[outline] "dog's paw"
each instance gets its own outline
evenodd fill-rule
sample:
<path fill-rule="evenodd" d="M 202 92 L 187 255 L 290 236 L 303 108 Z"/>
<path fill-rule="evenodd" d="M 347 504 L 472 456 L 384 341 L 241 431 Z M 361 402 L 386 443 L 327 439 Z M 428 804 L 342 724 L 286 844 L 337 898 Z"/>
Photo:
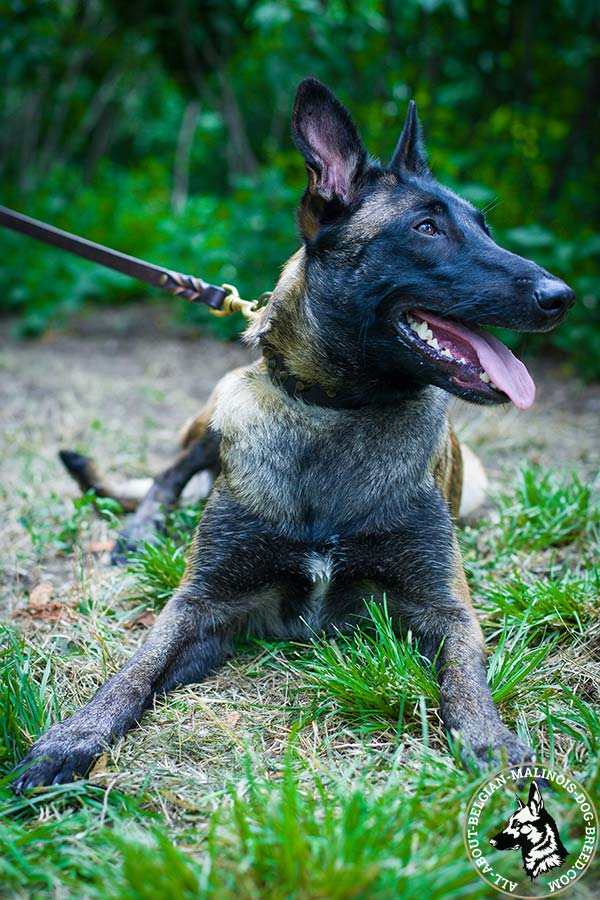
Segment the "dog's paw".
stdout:
<path fill-rule="evenodd" d="M 501 734 L 478 755 L 479 759 L 486 762 L 489 767 L 509 766 L 533 762 L 536 757 L 533 749 L 519 739 L 519 737 L 506 728 Z"/>
<path fill-rule="evenodd" d="M 102 751 L 103 747 L 97 736 L 75 730 L 67 723 L 55 725 L 32 746 L 22 761 L 14 770 L 15 776 L 12 786 L 13 792 L 20 794 L 37 786 L 63 784 L 73 781 L 76 776 L 84 776 Z"/>
<path fill-rule="evenodd" d="M 503 726 L 492 735 L 482 736 L 474 739 L 466 740 L 464 735 L 458 734 L 454 735 L 460 756 L 468 768 L 482 772 L 493 771 L 504 767 L 534 762 L 536 758 L 535 752 L 507 728 Z"/>
<path fill-rule="evenodd" d="M 130 556 L 136 553 L 147 544 L 156 543 L 160 529 L 153 521 L 149 523 L 132 523 L 124 528 L 117 537 L 111 556 L 111 565 L 125 566 L 129 560 Z"/>
<path fill-rule="evenodd" d="M 129 557 L 139 549 L 140 545 L 134 540 L 130 539 L 126 533 L 122 532 L 116 540 L 111 555 L 111 564 L 114 566 L 124 566 L 129 562 Z"/>

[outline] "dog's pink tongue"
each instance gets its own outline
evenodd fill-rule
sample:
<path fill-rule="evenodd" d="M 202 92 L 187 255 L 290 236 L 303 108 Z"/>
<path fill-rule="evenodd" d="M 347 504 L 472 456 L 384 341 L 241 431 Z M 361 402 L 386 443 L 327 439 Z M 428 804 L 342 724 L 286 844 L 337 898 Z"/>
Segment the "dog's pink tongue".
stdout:
<path fill-rule="evenodd" d="M 518 408 L 527 409 L 532 406 L 535 398 L 535 385 L 525 365 L 496 337 L 480 329 L 469 329 L 457 323 L 438 318 L 425 311 L 415 310 L 416 314 L 435 328 L 461 339 L 473 348 L 482 367 L 495 385 L 507 395 Z"/>

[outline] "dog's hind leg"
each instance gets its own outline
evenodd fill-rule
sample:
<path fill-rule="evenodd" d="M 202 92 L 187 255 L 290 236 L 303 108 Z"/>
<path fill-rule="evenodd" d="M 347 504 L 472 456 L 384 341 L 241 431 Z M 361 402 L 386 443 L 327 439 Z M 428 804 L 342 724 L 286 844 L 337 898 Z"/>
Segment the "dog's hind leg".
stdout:
<path fill-rule="evenodd" d="M 213 481 L 219 470 L 219 436 L 207 427 L 202 435 L 196 435 L 195 440 L 181 452 L 175 461 L 154 478 L 139 479 L 111 485 L 99 472 L 93 461 L 88 457 L 68 451 L 61 451 L 60 457 L 69 471 L 78 482 L 83 491 L 92 490 L 100 497 L 109 497 L 118 501 L 125 511 L 134 513 L 118 536 L 112 556 L 113 564 L 120 564 L 126 561 L 128 555 L 143 543 L 152 542 L 164 526 L 167 513 L 175 506 L 188 482 L 200 471 L 208 471 Z"/>
<path fill-rule="evenodd" d="M 483 464 L 477 455 L 467 445 L 461 442 L 460 447 L 462 458 L 463 469 L 462 488 L 458 513 L 459 520 L 466 520 L 485 503 L 488 486 L 488 479 Z"/>
<path fill-rule="evenodd" d="M 181 452 L 176 461 L 157 476 L 131 518 L 120 533 L 111 559 L 115 565 L 125 561 L 129 553 L 145 542 L 151 542 L 164 526 L 166 515 L 175 505 L 188 482 L 198 472 L 208 470 L 214 478 L 218 474 L 220 441 L 218 434 L 207 426 L 202 435 L 195 435 L 195 440 Z"/>
<path fill-rule="evenodd" d="M 176 504 L 189 481 L 199 472 L 208 471 L 212 482 L 218 474 L 220 466 L 220 440 L 218 434 L 209 425 L 212 409 L 212 396 L 206 407 L 184 426 L 179 439 L 182 449 L 176 460 L 153 479 L 137 479 L 113 484 L 101 474 L 92 459 L 72 451 L 61 450 L 59 455 L 64 465 L 83 491 L 93 490 L 99 497 L 110 497 L 118 501 L 126 512 L 134 512 L 117 539 L 112 557 L 113 563 L 118 564 L 123 563 L 129 554 L 142 544 L 154 540 L 157 534 L 164 526 L 166 515 Z"/>
<path fill-rule="evenodd" d="M 446 441 L 440 452 L 434 472 L 434 477 L 454 519 L 465 520 L 485 502 L 488 484 L 488 480 L 483 465 L 475 453 L 465 444 L 460 441 L 449 422 Z"/>

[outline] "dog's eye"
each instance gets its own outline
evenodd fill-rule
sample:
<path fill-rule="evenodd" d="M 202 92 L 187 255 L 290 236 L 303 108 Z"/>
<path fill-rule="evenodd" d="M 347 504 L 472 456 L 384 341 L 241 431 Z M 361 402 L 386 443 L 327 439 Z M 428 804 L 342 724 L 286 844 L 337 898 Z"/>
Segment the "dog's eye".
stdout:
<path fill-rule="evenodd" d="M 431 220 L 426 220 L 415 226 L 415 230 L 422 234 L 429 236 L 435 236 L 440 234 L 439 230 Z"/>

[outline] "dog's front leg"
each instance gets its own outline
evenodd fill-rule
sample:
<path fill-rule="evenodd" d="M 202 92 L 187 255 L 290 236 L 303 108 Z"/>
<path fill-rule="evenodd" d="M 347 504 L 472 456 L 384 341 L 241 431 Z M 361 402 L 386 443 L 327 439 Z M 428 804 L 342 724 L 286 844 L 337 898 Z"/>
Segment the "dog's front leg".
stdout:
<path fill-rule="evenodd" d="M 185 589 L 180 589 L 163 610 L 146 641 L 125 666 L 100 688 L 89 703 L 63 722 L 56 724 L 33 745 L 21 765 L 26 767 L 13 784 L 17 792 L 39 785 L 63 783 L 86 773 L 97 756 L 138 722 L 156 695 L 162 694 L 178 684 L 200 681 L 223 662 L 227 654 L 227 630 L 211 623 L 211 617 L 203 604 L 187 595 Z"/>
<path fill-rule="evenodd" d="M 144 643 L 127 664 L 100 688 L 88 704 L 65 721 L 55 725 L 34 744 L 20 766 L 14 789 L 18 792 L 37 785 L 66 782 L 86 773 L 97 756 L 138 722 L 156 695 L 161 695 L 178 685 L 200 682 L 229 656 L 229 639 L 261 602 L 261 591 L 280 565 L 276 541 L 260 536 L 261 526 L 239 508 L 224 491 L 214 490 L 196 533 L 186 577 L 159 617 Z"/>
<path fill-rule="evenodd" d="M 353 539 L 340 545 L 338 570 L 347 581 L 338 592 L 340 605 L 348 582 L 359 584 L 365 580 L 378 584 L 386 593 L 389 612 L 402 631 L 411 630 L 422 652 L 435 662 L 440 683 L 441 714 L 449 734 L 460 739 L 465 756 L 475 756 L 480 766 L 500 762 L 504 752 L 509 763 L 517 763 L 532 758 L 532 752 L 502 723 L 486 679 L 486 656 L 483 635 L 473 608 L 460 554 L 448 508 L 436 490 L 416 501 L 409 517 L 391 533 Z"/>
<path fill-rule="evenodd" d="M 414 632 L 421 640 L 421 647 L 431 659 L 435 658 L 440 685 L 441 715 L 446 728 L 452 737 L 459 739 L 462 754 L 467 759 L 474 754 L 479 765 L 486 767 L 503 764 L 503 757 L 509 765 L 533 759 L 533 751 L 503 724 L 493 700 L 486 676 L 486 654 L 482 632 L 471 604 L 470 594 L 464 572 L 461 553 L 453 537 L 450 564 L 450 576 L 445 595 L 440 597 L 439 590 L 427 599 L 419 611 L 414 610 L 408 620 Z"/>

